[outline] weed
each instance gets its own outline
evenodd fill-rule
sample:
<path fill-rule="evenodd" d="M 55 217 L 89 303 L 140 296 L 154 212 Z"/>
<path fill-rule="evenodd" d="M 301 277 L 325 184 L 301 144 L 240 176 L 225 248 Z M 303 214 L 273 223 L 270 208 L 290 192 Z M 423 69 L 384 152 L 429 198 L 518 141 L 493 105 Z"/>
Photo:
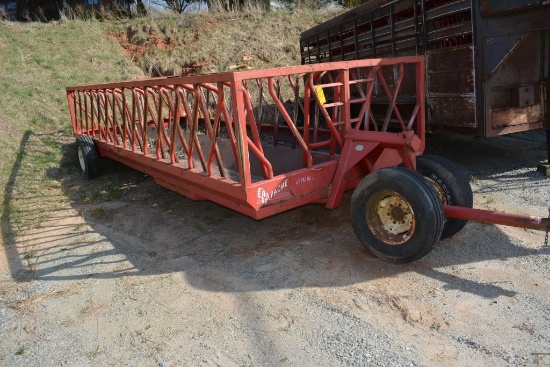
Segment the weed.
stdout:
<path fill-rule="evenodd" d="M 7 206 L 8 211 L 10 214 L 10 222 L 13 224 L 21 224 L 23 221 L 23 210 L 19 207 L 12 204 L 8 208 Z"/>
<path fill-rule="evenodd" d="M 24 347 L 20 347 L 15 353 L 15 355 L 20 356 L 22 356 L 26 351 Z"/>
<path fill-rule="evenodd" d="M 470 182 L 471 180 L 472 184 L 477 184 L 479 182 L 479 178 L 478 180 L 477 176 L 471 176 Z"/>
<path fill-rule="evenodd" d="M 440 330 L 441 326 L 441 324 L 437 322 L 434 322 L 430 327 L 430 329 L 436 330 L 436 331 Z"/>
<path fill-rule="evenodd" d="M 104 208 L 95 208 L 95 209 L 91 211 L 91 216 L 96 219 L 100 219 L 105 217 L 106 216 L 106 212 Z"/>
<path fill-rule="evenodd" d="M 495 197 L 491 196 L 490 195 L 487 199 L 486 204 L 491 204 L 496 202 L 496 201 Z"/>
<path fill-rule="evenodd" d="M 108 189 L 109 196 L 113 199 L 117 200 L 122 198 L 122 192 L 119 187 L 112 187 Z"/>
<path fill-rule="evenodd" d="M 103 197 L 103 193 L 104 191 L 97 189 L 95 190 L 93 190 L 91 194 L 91 199 L 94 201 L 99 201 Z"/>
<path fill-rule="evenodd" d="M 35 252 L 31 250 L 32 251 L 29 251 L 25 252 L 24 257 L 24 259 L 28 260 L 35 256 Z"/>

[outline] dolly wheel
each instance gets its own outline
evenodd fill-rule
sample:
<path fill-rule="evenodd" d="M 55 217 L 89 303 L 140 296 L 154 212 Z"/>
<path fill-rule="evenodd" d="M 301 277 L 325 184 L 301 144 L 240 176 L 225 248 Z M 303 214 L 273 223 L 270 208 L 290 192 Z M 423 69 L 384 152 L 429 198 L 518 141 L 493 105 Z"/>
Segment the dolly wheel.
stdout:
<path fill-rule="evenodd" d="M 473 194 L 468 180 L 460 168 L 450 161 L 445 158 L 434 155 L 426 155 L 417 157 L 417 172 L 426 178 L 431 185 L 435 188 L 443 204 L 472 208 L 473 206 Z M 445 239 L 450 237 L 457 233 L 466 225 L 467 221 L 454 218 L 447 218 L 441 235 L 441 239 Z"/>
<path fill-rule="evenodd" d="M 394 262 L 412 262 L 425 256 L 438 241 L 442 233 L 444 222 L 443 210 L 440 199 L 432 186 L 419 173 L 398 167 L 378 170 L 365 177 L 356 188 L 351 198 L 351 222 L 357 236 L 364 245 L 377 257 Z"/>
<path fill-rule="evenodd" d="M 90 136 L 82 135 L 77 137 L 76 141 L 77 149 L 77 153 L 79 164 L 81 169 L 80 171 L 82 176 L 87 179 L 91 179 L 95 178 L 99 176 L 99 157 L 94 143 Z"/>

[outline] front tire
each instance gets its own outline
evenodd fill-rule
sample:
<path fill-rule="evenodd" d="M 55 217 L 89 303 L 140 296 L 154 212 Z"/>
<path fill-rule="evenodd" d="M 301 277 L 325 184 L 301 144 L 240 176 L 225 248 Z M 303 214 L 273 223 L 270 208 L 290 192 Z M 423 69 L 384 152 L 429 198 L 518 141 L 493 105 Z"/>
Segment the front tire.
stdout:
<path fill-rule="evenodd" d="M 76 138 L 77 152 L 77 156 L 80 168 L 80 172 L 83 177 L 87 179 L 91 179 L 95 178 L 99 176 L 99 156 L 97 150 L 93 141 L 91 137 L 87 135 L 81 135 Z"/>
<path fill-rule="evenodd" d="M 398 167 L 380 169 L 370 174 L 363 179 L 356 188 L 352 196 L 350 209 L 352 225 L 357 236 L 364 245 L 377 257 L 393 262 L 411 262 L 419 259 L 426 255 L 439 240 L 443 229 L 444 221 L 443 210 L 440 199 L 434 189 L 425 178 L 413 171 Z"/>

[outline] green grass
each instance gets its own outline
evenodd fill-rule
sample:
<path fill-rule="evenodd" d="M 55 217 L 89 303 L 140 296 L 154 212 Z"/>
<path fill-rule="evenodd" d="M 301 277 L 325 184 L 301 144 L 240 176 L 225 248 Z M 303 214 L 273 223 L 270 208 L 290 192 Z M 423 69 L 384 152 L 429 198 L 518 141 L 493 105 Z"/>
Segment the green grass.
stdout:
<path fill-rule="evenodd" d="M 97 219 L 99 219 L 103 218 L 107 215 L 105 209 L 103 208 L 97 208 L 91 211 L 91 216 Z"/>
<path fill-rule="evenodd" d="M 0 181 L 3 199 L 0 211 L 2 226 L 2 242 L 8 242 L 23 231 L 40 225 L 44 217 L 67 204 L 70 199 L 62 191 L 63 183 L 74 178 L 77 172 L 73 167 L 76 161 L 74 156 L 67 157 L 65 147 L 73 142 L 69 111 L 64 88 L 70 85 L 135 78 L 143 76 L 142 72 L 124 55 L 119 46 L 107 37 L 104 29 L 105 25 L 94 21 L 68 21 L 47 24 L 39 23 L 0 22 L 0 63 L 2 67 L 0 74 Z"/>
<path fill-rule="evenodd" d="M 178 15 L 166 14 L 134 19 L 96 21 L 65 20 L 49 23 L 20 23 L 0 21 L 0 156 L 0 185 L 3 200 L 0 206 L 1 240 L 5 243 L 27 230 L 42 226 L 47 217 L 75 202 L 81 205 L 109 200 L 122 200 L 129 190 L 143 180 L 143 175 L 114 162 L 102 162 L 100 179 L 85 181 L 80 177 L 65 90 L 65 86 L 133 79 L 145 76 L 143 70 L 164 70 L 178 73 L 183 65 L 199 64 L 199 72 L 223 71 L 241 63 L 254 68 L 299 64 L 299 34 L 304 30 L 335 15 L 329 12 L 298 10 L 286 11 Z M 139 59 L 123 50 L 121 44 L 126 47 L 142 46 L 146 55 Z M 197 224 L 197 230 L 202 232 L 207 229 Z"/>

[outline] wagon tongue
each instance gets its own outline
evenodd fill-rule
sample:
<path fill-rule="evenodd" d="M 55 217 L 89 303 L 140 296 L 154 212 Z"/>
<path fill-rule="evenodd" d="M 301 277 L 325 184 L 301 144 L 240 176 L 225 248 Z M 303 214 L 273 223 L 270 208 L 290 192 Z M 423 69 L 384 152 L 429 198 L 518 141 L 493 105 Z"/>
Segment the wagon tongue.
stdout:
<path fill-rule="evenodd" d="M 550 227 L 550 207 L 548 218 L 544 218 L 535 216 L 528 216 L 516 214 L 502 213 L 485 210 L 460 207 L 447 205 L 444 205 L 444 213 L 445 217 L 455 218 L 480 222 L 487 223 L 497 224 L 543 231 L 546 232 L 544 243 L 544 247 L 548 246 Z"/>

